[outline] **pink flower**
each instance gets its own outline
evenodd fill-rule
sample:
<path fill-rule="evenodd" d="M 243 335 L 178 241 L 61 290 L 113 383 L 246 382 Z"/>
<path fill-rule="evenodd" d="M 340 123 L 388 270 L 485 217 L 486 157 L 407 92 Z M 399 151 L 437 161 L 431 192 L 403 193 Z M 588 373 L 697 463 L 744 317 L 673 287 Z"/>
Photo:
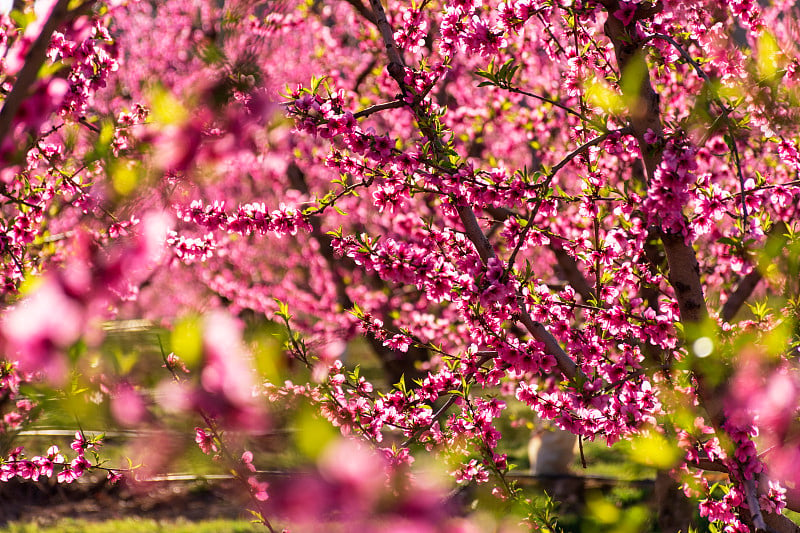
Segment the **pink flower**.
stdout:
<path fill-rule="evenodd" d="M 82 432 L 76 431 L 74 439 L 70 445 L 71 449 L 77 452 L 82 453 L 85 448 L 90 447 L 87 440 Z"/>
<path fill-rule="evenodd" d="M 242 324 L 228 314 L 220 311 L 208 314 L 203 321 L 203 340 L 205 363 L 200 376 L 201 389 L 196 392 L 196 406 L 212 416 L 222 416 L 227 424 L 252 427 L 262 426 L 264 422 L 260 405 L 254 397 L 255 377 L 251 358 L 241 340 Z"/>
<path fill-rule="evenodd" d="M 131 427 L 135 426 L 144 420 L 148 412 L 141 395 L 128 383 L 123 383 L 118 386 L 111 401 L 111 411 L 115 419 L 124 426 Z"/>
<path fill-rule="evenodd" d="M 196 427 L 195 430 L 196 434 L 195 441 L 199 446 L 203 453 L 208 454 L 212 452 L 218 452 L 219 450 L 215 442 L 214 436 L 206 432 L 202 428 Z"/>
<path fill-rule="evenodd" d="M 269 497 L 267 490 L 268 486 L 269 486 L 267 482 L 261 482 L 257 480 L 254 476 L 250 476 L 247 481 L 250 488 L 251 494 L 256 500 L 261 501 L 266 501 Z"/>
<path fill-rule="evenodd" d="M 255 472 L 256 468 L 252 463 L 254 457 L 252 452 L 248 450 L 243 453 L 241 459 L 246 468 L 252 472 Z"/>
<path fill-rule="evenodd" d="M 11 354 L 16 354 L 19 360 L 19 368 L 24 372 L 43 372 L 52 383 L 61 383 L 66 377 L 67 363 L 64 355 L 68 347 L 78 340 L 84 328 L 84 308 L 78 301 L 66 294 L 60 283 L 53 277 L 46 277 L 29 298 L 24 300 L 7 314 L 0 325 L 0 332 L 9 346 Z"/>
<path fill-rule="evenodd" d="M 457 471 L 455 476 L 458 483 L 465 483 L 473 480 L 479 483 L 482 483 L 488 481 L 488 473 L 483 466 L 477 460 L 473 459 L 463 466 Z"/>
<path fill-rule="evenodd" d="M 630 25 L 634 17 L 636 11 L 637 5 L 627 1 L 621 1 L 620 4 L 620 8 L 613 13 L 613 16 L 622 22 L 626 26 Z"/>
<path fill-rule="evenodd" d="M 76 477 L 82 476 L 85 471 L 91 468 L 91 463 L 82 455 L 80 455 L 71 461 L 70 466 Z"/>
<path fill-rule="evenodd" d="M 76 480 L 80 476 L 75 472 L 68 466 L 61 471 L 57 475 L 57 479 L 58 483 L 65 483 L 69 484 Z"/>

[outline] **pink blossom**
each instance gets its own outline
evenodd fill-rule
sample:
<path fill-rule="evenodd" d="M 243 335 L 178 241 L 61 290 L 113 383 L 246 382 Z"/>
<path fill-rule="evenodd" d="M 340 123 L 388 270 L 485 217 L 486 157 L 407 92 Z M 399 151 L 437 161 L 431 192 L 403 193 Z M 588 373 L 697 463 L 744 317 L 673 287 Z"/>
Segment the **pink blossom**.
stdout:
<path fill-rule="evenodd" d="M 212 434 L 207 433 L 203 428 L 195 427 L 195 441 L 199 446 L 203 453 L 208 454 L 212 452 L 218 452 L 219 450 L 215 441 L 215 439 Z"/>

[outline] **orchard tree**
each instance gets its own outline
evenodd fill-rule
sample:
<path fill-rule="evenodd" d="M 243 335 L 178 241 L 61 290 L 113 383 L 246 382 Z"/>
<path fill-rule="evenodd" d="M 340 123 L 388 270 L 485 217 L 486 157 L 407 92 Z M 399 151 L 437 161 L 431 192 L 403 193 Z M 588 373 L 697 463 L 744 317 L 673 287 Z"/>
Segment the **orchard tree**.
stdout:
<path fill-rule="evenodd" d="M 162 429 L 165 448 L 170 418 L 196 420 L 188 437 L 228 466 L 250 495 L 254 511 L 270 531 L 276 512 L 303 526 L 334 516 L 360 530 L 469 531 L 487 528 L 485 515 L 463 518 L 443 502 L 448 489 L 428 474 L 430 458 L 444 465 L 454 484 L 490 484 L 497 520 L 553 529 L 553 519 L 506 477 L 511 467 L 498 429 L 509 401 L 585 441 L 630 441 L 660 469 L 656 486 L 662 530 L 687 532 L 689 515 L 673 517 L 675 499 L 685 493 L 716 531 L 799 531 L 782 510 L 800 510 L 798 413 L 800 140 L 800 12 L 790 1 L 459 0 L 381 1 L 45 1 L 13 3 L 1 19 L 0 175 L 3 300 L 2 410 L 5 437 L 83 389 L 108 409 L 108 423 Z M 92 453 L 101 443 L 77 431 L 71 460 L 54 447 L 39 456 L 7 443 L 0 478 L 54 476 L 66 483 L 93 469 L 125 474 Z M 260 458 L 248 449 L 260 433 L 283 422 L 291 405 L 298 445 L 315 465 L 315 474 L 272 492 L 255 472 Z M 115 349 L 109 327 L 143 319 L 161 347 L 139 359 L 151 372 L 133 371 Z M 381 378 L 369 381 L 351 361 L 365 344 L 383 369 Z M 150 472 L 167 467 L 167 455 L 151 457 Z M 347 438 L 326 440 L 332 424 Z"/>

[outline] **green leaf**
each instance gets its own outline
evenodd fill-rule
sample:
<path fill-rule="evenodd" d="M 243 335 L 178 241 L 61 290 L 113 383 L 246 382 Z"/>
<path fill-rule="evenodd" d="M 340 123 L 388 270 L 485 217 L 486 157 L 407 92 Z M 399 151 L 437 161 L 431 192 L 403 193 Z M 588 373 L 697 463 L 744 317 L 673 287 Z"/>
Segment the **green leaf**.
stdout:
<path fill-rule="evenodd" d="M 402 373 L 398 382 L 394 384 L 394 387 L 402 392 L 404 395 L 407 394 L 407 390 L 405 382 L 405 377 Z"/>
<path fill-rule="evenodd" d="M 282 318 L 288 322 L 292 318 L 289 313 L 289 309 L 287 304 L 277 299 L 273 300 L 278 304 L 279 308 L 275 314 L 280 318 Z"/>

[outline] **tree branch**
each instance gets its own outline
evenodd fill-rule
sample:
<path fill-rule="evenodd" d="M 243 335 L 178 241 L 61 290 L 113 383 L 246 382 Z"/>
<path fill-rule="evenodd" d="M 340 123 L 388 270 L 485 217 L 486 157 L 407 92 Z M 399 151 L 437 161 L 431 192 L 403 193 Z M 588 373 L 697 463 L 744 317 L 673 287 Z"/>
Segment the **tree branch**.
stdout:
<path fill-rule="evenodd" d="M 393 78 L 397 81 L 401 88 L 405 85 L 402 78 L 398 79 L 392 68 L 392 63 L 401 67 L 405 67 L 405 64 L 393 36 L 393 31 L 389 23 L 384 9 L 380 0 L 370 0 L 370 4 L 374 15 L 375 22 L 381 34 L 386 50 L 389 61 L 388 69 Z"/>
<path fill-rule="evenodd" d="M 355 119 L 367 117 L 375 113 L 385 110 L 390 109 L 394 109 L 399 108 L 404 106 L 406 103 L 401 100 L 393 100 L 393 101 L 376 104 L 366 108 L 354 114 Z"/>
<path fill-rule="evenodd" d="M 11 129 L 14 120 L 23 102 L 29 95 L 29 89 L 37 80 L 38 73 L 45 60 L 52 35 L 58 26 L 69 18 L 68 5 L 70 0 L 58 0 L 52 9 L 50 15 L 43 25 L 40 33 L 29 49 L 22 67 L 17 75 L 13 88 L 6 98 L 0 111 L 0 144 L 4 141 Z"/>
<path fill-rule="evenodd" d="M 758 268 L 755 268 L 743 278 L 741 280 L 734 291 L 726 301 L 721 310 L 720 315 L 723 320 L 730 323 L 742 306 L 750 296 L 762 278 L 762 275 Z"/>
<path fill-rule="evenodd" d="M 363 4 L 361 0 L 346 0 L 346 2 L 352 6 L 360 15 L 371 23 L 377 26 L 376 20 L 372 12 Z"/>
<path fill-rule="evenodd" d="M 546 178 L 542 183 L 537 185 L 541 192 L 537 198 L 534 206 L 531 210 L 525 227 L 517 243 L 508 260 L 508 270 L 512 269 L 514 265 L 516 257 L 530 230 L 534 218 L 538 212 L 544 198 L 544 190 L 548 188 L 557 173 L 576 157 L 590 148 L 599 144 L 605 140 L 610 136 L 617 133 L 621 134 L 630 133 L 630 128 L 626 126 L 620 129 L 604 133 L 586 142 L 568 154 L 558 163 L 553 166 Z"/>
<path fill-rule="evenodd" d="M 758 264 L 753 270 L 742 279 L 723 306 L 720 313 L 722 319 L 727 322 L 731 322 L 743 304 L 747 301 L 762 278 L 761 270 Z M 787 239 L 785 235 L 788 229 L 783 221 L 775 225 L 769 233 L 768 241 L 779 240 L 782 248 Z"/>
<path fill-rule="evenodd" d="M 519 302 L 520 321 L 534 338 L 545 345 L 545 349 L 556 359 L 559 370 L 571 380 L 577 376 L 586 379 L 585 375 L 559 344 L 553 335 L 540 322 L 534 321 L 525 308 L 524 302 Z M 371 5 L 379 28 L 382 35 L 388 58 L 390 62 L 387 69 L 402 90 L 405 85 L 402 74 L 403 62 L 393 37 L 393 32 L 382 6 L 379 0 L 370 0 Z M 484 264 L 491 258 L 496 257 L 495 251 L 482 231 L 472 208 L 467 205 L 457 206 L 457 210 L 467 236 L 473 243 Z M 433 146 L 441 145 L 441 139 L 429 138 Z M 426 127 L 424 133 L 428 138 L 433 134 Z"/>
<path fill-rule="evenodd" d="M 644 72 L 638 88 L 631 89 L 622 79 L 620 85 L 634 103 L 629 110 L 631 125 L 638 142 L 647 175 L 650 182 L 663 156 L 663 137 L 658 96 L 653 89 L 644 55 L 641 50 L 643 41 L 636 39 L 622 22 L 611 14 L 619 5 L 618 0 L 600 0 L 609 12 L 604 30 L 614 46 L 620 72 Z M 673 287 L 680 310 L 681 322 L 699 324 L 708 316 L 700 275 L 700 270 L 694 249 L 686 241 L 683 235 L 662 232 L 661 237 L 669 266 L 669 283 Z M 713 426 L 720 432 L 725 418 L 723 406 L 724 395 L 724 384 L 712 385 L 707 377 L 698 368 L 694 368 L 693 373 L 697 382 L 697 392 L 699 400 L 709 415 Z M 773 532 L 777 530 L 768 528 L 760 509 L 754 480 L 744 480 L 742 486 L 750 509 L 752 524 L 763 531 Z M 790 521 L 780 515 L 769 515 L 771 524 L 778 523 L 780 531 L 798 531 L 797 525 L 784 529 Z M 649 129 L 657 136 L 657 142 L 653 144 L 647 142 L 643 136 Z M 734 156 L 738 163 L 738 153 L 734 152 Z"/>
<path fill-rule="evenodd" d="M 549 247 L 554 254 L 557 261 L 568 283 L 582 299 L 585 304 L 594 299 L 594 293 L 586 278 L 580 270 L 577 261 L 571 256 L 559 245 L 554 243 L 551 238 L 551 242 Z"/>

